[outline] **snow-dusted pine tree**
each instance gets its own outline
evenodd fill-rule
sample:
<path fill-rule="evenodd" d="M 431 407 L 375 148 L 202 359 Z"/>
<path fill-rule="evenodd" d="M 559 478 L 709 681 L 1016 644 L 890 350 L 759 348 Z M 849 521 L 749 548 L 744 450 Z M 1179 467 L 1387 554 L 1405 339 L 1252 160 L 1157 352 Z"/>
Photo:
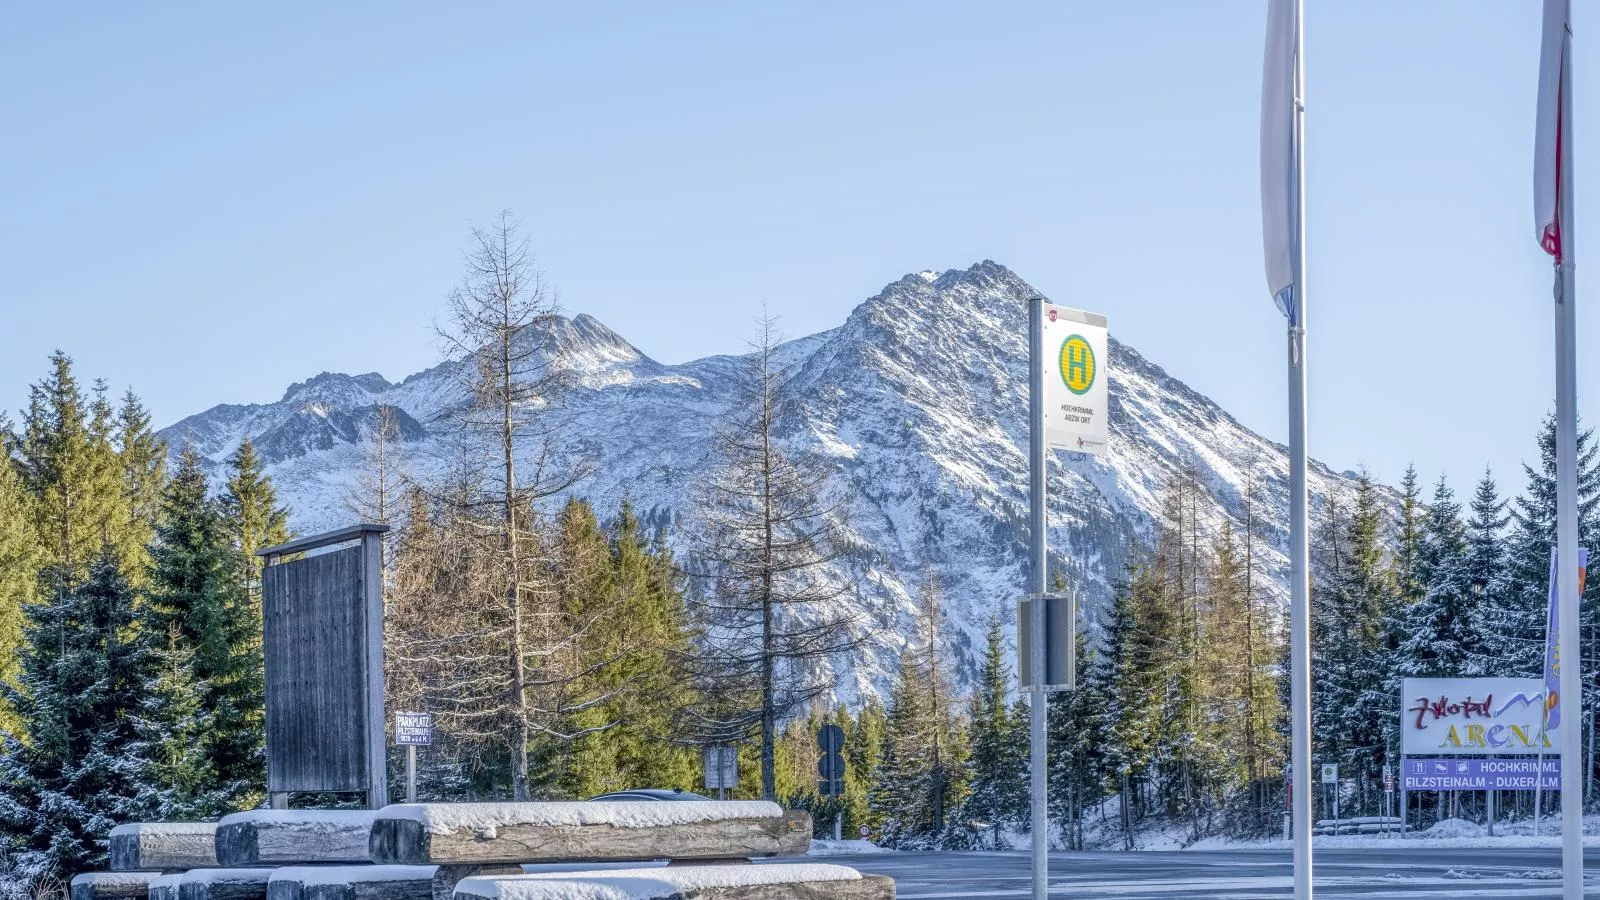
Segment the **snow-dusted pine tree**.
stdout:
<path fill-rule="evenodd" d="M 982 665 L 970 699 L 968 715 L 970 747 L 966 762 L 969 793 L 963 805 L 960 818 L 967 823 L 992 829 L 980 837 L 997 842 L 1003 829 L 1023 829 L 1026 824 L 1029 803 L 1028 790 L 1026 719 L 1018 719 L 1008 698 L 1013 681 L 999 617 L 992 617 L 989 625 Z"/>
<path fill-rule="evenodd" d="M 11 837 L 12 876 L 29 886 L 104 865 L 108 832 L 141 796 L 132 749 L 137 739 L 132 716 L 142 707 L 148 672 L 147 654 L 135 631 L 135 598 L 110 547 L 88 570 L 83 585 L 27 607 L 28 625 L 18 689 L 5 688 L 7 699 L 24 724 L 20 737 L 6 737 L 0 747 L 0 832 Z"/>
<path fill-rule="evenodd" d="M 1391 669 L 1395 681 L 1390 688 L 1391 695 L 1398 696 L 1398 679 L 1408 677 L 1460 677 L 1470 675 L 1484 655 L 1480 641 L 1483 598 L 1481 589 L 1473 582 L 1467 529 L 1461 518 L 1461 508 L 1445 480 L 1440 478 L 1430 503 L 1423 530 L 1419 570 L 1425 579 L 1422 597 L 1397 612 L 1399 644 Z"/>

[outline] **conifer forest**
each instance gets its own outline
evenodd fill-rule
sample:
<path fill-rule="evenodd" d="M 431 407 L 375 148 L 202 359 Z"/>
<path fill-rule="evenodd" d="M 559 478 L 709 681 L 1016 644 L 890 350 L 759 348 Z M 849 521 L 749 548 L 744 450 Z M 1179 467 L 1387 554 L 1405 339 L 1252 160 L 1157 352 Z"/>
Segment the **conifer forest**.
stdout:
<path fill-rule="evenodd" d="M 387 709 L 432 711 L 438 738 L 420 754 L 420 795 L 439 800 L 579 799 L 628 787 L 678 788 L 705 793 L 702 756 L 709 745 L 737 748 L 740 798 L 768 798 L 813 812 L 819 837 L 841 828 L 892 848 L 988 849 L 1014 846 L 1028 826 L 1027 699 L 1017 692 L 1012 645 L 1016 597 L 996 597 L 976 676 L 959 677 L 951 664 L 937 567 L 918 574 L 917 622 L 886 698 L 835 704 L 818 663 L 855 652 L 856 628 L 820 568 L 846 552 L 815 461 L 784 452 L 773 428 L 788 385 L 772 322 L 757 324 L 738 413 L 715 427 L 715 470 L 697 473 L 696 506 L 669 516 L 595 506 L 571 490 L 585 470 L 561 453 L 544 411 L 566 391 L 561 367 L 525 335 L 558 308 L 513 222 L 502 220 L 472 234 L 465 271 L 442 316 L 441 341 L 472 401 L 459 411 L 461 440 L 448 463 L 418 477 L 391 415 L 380 415 L 361 477 L 343 496 L 351 520 L 386 524 Z M 118 822 L 208 819 L 265 802 L 260 549 L 289 540 L 291 518 L 248 440 L 220 467 L 158 437 L 139 395 L 79 371 L 64 351 L 43 361 L 25 407 L 0 423 L 0 886 L 27 897 L 105 863 L 108 830 Z M 1149 828 L 1199 838 L 1268 838 L 1281 833 L 1287 744 L 1285 612 L 1262 567 L 1264 541 L 1286 511 L 1246 492 L 1243 517 L 1221 514 L 1205 482 L 1181 468 L 1162 488 L 1161 520 L 1132 550 L 1110 602 L 1083 612 L 1076 691 L 1050 694 L 1051 819 L 1063 848 L 1133 848 Z M 1315 756 L 1341 764 L 1343 815 L 1381 814 L 1384 771 L 1396 767 L 1399 680 L 1408 676 L 1540 676 L 1555 508 L 1553 425 L 1529 439 L 1530 466 L 1457 485 L 1409 471 L 1396 487 L 1365 478 L 1312 511 Z M 844 795 L 818 796 L 816 731 L 831 722 L 846 732 Z M 1580 440 L 1583 545 L 1600 536 L 1600 460 L 1591 434 Z M 1412 794 L 1412 823 L 1482 816 L 1483 795 Z M 1593 667 L 1600 613 L 1587 601 L 1581 631 L 1586 671 Z M 1584 695 L 1587 784 L 1594 785 L 1594 685 Z M 1531 796 L 1506 794 L 1501 815 L 1528 816 Z M 301 798 L 326 807 L 349 798 Z"/>

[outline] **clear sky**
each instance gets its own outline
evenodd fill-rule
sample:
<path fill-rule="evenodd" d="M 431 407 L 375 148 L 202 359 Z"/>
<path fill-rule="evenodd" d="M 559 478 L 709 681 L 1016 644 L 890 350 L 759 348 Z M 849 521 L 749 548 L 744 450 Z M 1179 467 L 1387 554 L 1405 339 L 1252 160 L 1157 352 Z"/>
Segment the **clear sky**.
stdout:
<path fill-rule="evenodd" d="M 1267 297 L 1261 261 L 1257 158 L 1264 1 L 1072 2 L 22 4 L 0 29 L 0 408 L 16 411 L 55 346 L 74 354 L 83 375 L 137 388 L 162 425 L 220 402 L 275 401 L 288 384 L 326 370 L 405 376 L 436 361 L 431 324 L 457 277 L 469 223 L 516 210 L 569 311 L 594 314 L 663 362 L 738 350 L 763 301 L 792 336 L 836 326 L 856 303 L 907 272 L 998 260 L 1058 302 L 1108 313 L 1113 332 L 1271 438 L 1285 437 L 1282 321 Z M 1307 0 L 1312 453 L 1341 469 L 1363 464 L 1390 481 L 1413 459 L 1428 481 L 1446 471 L 1464 493 L 1487 463 L 1515 489 L 1539 419 L 1552 404 L 1550 266 L 1533 241 L 1530 183 L 1539 8 L 1537 0 Z M 1600 256 L 1583 214 L 1600 203 L 1585 137 L 1600 79 L 1600 5 L 1577 4 L 1578 259 Z M 1600 422 L 1592 379 L 1580 374 L 1587 420 Z M 1581 338 L 1593 346 L 1600 317 L 1585 314 Z"/>

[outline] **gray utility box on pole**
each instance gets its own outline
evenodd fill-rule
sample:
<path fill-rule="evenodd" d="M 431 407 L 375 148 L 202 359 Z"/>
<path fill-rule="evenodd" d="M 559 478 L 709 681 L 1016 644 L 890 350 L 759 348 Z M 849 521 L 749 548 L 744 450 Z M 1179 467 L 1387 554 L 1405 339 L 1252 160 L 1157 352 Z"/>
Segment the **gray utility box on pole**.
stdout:
<path fill-rule="evenodd" d="M 1047 594 L 1042 596 L 1045 605 L 1046 635 L 1045 645 L 1047 661 L 1043 691 L 1076 690 L 1076 632 L 1077 604 L 1075 595 Z M 1019 674 L 1019 685 L 1024 692 L 1038 690 L 1032 663 L 1032 603 L 1041 596 L 1035 595 L 1020 601 L 1018 620 Z"/>
<path fill-rule="evenodd" d="M 262 573 L 263 642 L 266 711 L 267 788 L 273 808 L 286 808 L 290 792 L 364 792 L 370 809 L 388 804 L 384 702 L 382 536 L 388 526 L 363 524 L 259 550 L 265 564 Z M 287 557 L 344 544 L 352 546 L 295 559 Z"/>

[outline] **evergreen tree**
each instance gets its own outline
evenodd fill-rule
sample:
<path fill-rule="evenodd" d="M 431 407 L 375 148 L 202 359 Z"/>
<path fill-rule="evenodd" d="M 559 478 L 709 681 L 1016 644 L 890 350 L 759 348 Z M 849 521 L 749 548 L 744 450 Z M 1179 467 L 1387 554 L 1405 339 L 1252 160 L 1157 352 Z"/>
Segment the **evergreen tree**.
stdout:
<path fill-rule="evenodd" d="M 918 683 L 923 674 L 915 653 L 908 651 L 902 654 L 898 677 L 891 694 L 886 714 L 882 757 L 875 771 L 869 801 L 874 814 L 881 819 L 880 842 L 887 846 L 903 849 L 928 849 L 934 845 L 931 750 L 935 715 L 929 693 Z"/>
<path fill-rule="evenodd" d="M 1537 677 L 1542 674 L 1548 605 L 1550 556 L 1556 535 L 1556 463 L 1554 418 L 1547 417 L 1538 436 L 1540 466 L 1523 465 L 1527 483 L 1523 494 L 1510 505 L 1510 531 L 1506 541 L 1507 589 L 1492 611 L 1491 621 L 1498 638 L 1493 651 L 1503 660 L 1499 675 Z M 1592 431 L 1579 431 L 1578 442 L 1579 546 L 1594 549 L 1600 536 L 1600 460 Z M 1579 634 L 1583 659 L 1593 659 L 1592 635 L 1596 616 L 1594 599 L 1600 596 L 1600 579 L 1589 579 L 1581 605 L 1583 626 Z"/>
<path fill-rule="evenodd" d="M 154 529 L 166 476 L 167 444 L 152 431 L 150 414 L 130 388 L 125 394 L 116 414 L 115 447 L 121 470 L 122 507 L 126 517 L 120 529 L 122 537 L 117 546 L 123 570 L 134 585 L 143 587 L 148 577 L 149 549 L 154 540 Z"/>
<path fill-rule="evenodd" d="M 259 640 L 249 642 L 250 626 L 242 623 L 250 608 L 239 579 L 240 563 L 218 503 L 208 497 L 208 483 L 198 455 L 191 446 L 183 451 L 178 467 L 164 490 L 152 561 L 151 594 L 144 620 L 146 628 L 155 635 L 176 635 L 175 644 L 192 653 L 193 677 L 206 685 L 203 704 L 216 717 L 203 743 L 215 780 L 206 791 L 224 799 L 227 806 L 248 805 L 263 791 Z"/>
<path fill-rule="evenodd" d="M 1003 828 L 1024 829 L 1029 805 L 1027 759 L 1026 719 L 1019 720 L 1008 698 L 1012 678 L 999 617 L 990 619 L 982 665 L 969 702 L 970 746 L 966 763 L 969 792 L 960 816 L 966 823 L 983 823 L 993 829 L 991 836 L 997 842 Z"/>
<path fill-rule="evenodd" d="M 136 807 L 141 788 L 130 776 L 135 767 L 129 765 L 136 736 L 131 715 L 141 707 L 148 666 L 144 648 L 135 633 L 134 593 L 119 569 L 115 553 L 108 547 L 75 590 L 54 592 L 46 602 L 27 606 L 27 643 L 22 652 L 19 688 L 5 688 L 7 699 L 24 723 L 22 736 L 5 739 L 0 751 L 0 832 L 11 835 L 14 852 L 12 873 L 30 885 L 104 865 L 107 835 L 118 819 Z"/>
<path fill-rule="evenodd" d="M 1475 490 L 1466 527 L 1464 575 L 1472 591 L 1478 596 L 1480 615 L 1473 624 L 1475 656 L 1468 665 L 1473 675 L 1489 676 L 1502 674 L 1508 656 L 1514 660 L 1516 652 L 1507 653 L 1504 638 L 1497 625 L 1506 617 L 1510 588 L 1506 545 L 1506 530 L 1510 517 L 1491 472 L 1486 469 Z"/>
<path fill-rule="evenodd" d="M 176 627 L 164 635 L 148 635 L 149 669 L 141 707 L 129 712 L 134 732 L 125 767 L 126 774 L 137 786 L 138 793 L 132 798 L 123 819 L 130 821 L 181 821 L 205 818 L 226 807 L 227 798 L 218 795 L 206 746 L 217 718 L 205 704 L 211 685 L 195 675 L 193 649 L 185 645 Z"/>
<path fill-rule="evenodd" d="M 865 824 L 872 833 L 881 833 L 882 817 L 871 805 L 870 796 L 878 769 L 882 762 L 887 722 L 885 707 L 876 700 L 867 700 L 852 719 L 842 708 L 835 716 L 846 732 L 844 755 L 846 762 L 843 830 L 852 835 Z"/>
<path fill-rule="evenodd" d="M 1099 668 L 1095 660 L 1098 655 L 1081 630 L 1077 630 L 1076 674 L 1077 690 L 1053 693 L 1050 697 L 1050 729 L 1047 743 L 1050 748 L 1049 779 L 1052 786 L 1050 813 L 1061 826 L 1067 849 L 1084 850 L 1084 816 L 1086 809 L 1101 799 L 1108 771 L 1105 750 L 1110 723 L 1104 713 L 1111 694 L 1102 692 L 1103 684 L 1093 676 Z M 1016 780 L 1014 789 L 1024 794 L 1019 810 L 1026 816 L 1031 807 L 1026 791 L 1027 738 L 1025 720 L 1018 718 L 1012 746 L 1022 776 Z M 1065 590 L 1062 583 L 1055 590 Z"/>
<path fill-rule="evenodd" d="M 1469 674 L 1483 655 L 1478 639 L 1483 597 L 1471 579 L 1468 537 L 1459 506 L 1446 482 L 1441 477 L 1428 510 L 1421 546 L 1419 571 L 1426 577 L 1423 597 L 1399 612 L 1401 643 L 1393 667 L 1396 677 L 1461 677 Z M 1398 696 L 1398 684 L 1392 685 L 1391 694 Z"/>
<path fill-rule="evenodd" d="M 592 508 L 585 501 L 570 498 L 556 518 L 552 573 L 559 607 L 566 620 L 561 629 L 584 637 L 564 649 L 565 669 L 578 675 L 563 685 L 565 695 L 559 705 L 578 707 L 566 720 L 535 740 L 529 787 L 538 795 L 546 783 L 552 783 L 560 795 L 583 797 L 629 786 L 617 773 L 616 756 L 619 744 L 613 733 L 622 722 L 616 705 L 605 701 L 616 700 L 627 687 L 618 662 L 623 653 L 615 588 L 606 539 Z M 580 703 L 579 695 L 592 695 L 598 702 Z"/>
<path fill-rule="evenodd" d="M 1426 588 L 1425 580 L 1419 570 L 1426 508 L 1420 503 L 1421 491 L 1419 478 L 1414 465 L 1408 465 L 1401 480 L 1401 498 L 1396 533 L 1393 563 L 1398 605 L 1403 608 L 1421 598 Z"/>
<path fill-rule="evenodd" d="M 1313 664 L 1318 675 L 1318 689 L 1313 695 L 1315 730 L 1321 737 L 1320 751 L 1342 761 L 1362 792 L 1357 808 L 1364 802 L 1376 803 L 1376 792 L 1371 789 L 1388 757 L 1387 737 L 1393 730 L 1395 701 L 1388 683 L 1388 623 L 1392 621 L 1399 600 L 1384 538 L 1384 512 L 1371 477 L 1359 475 L 1347 519 L 1331 519 L 1331 545 L 1321 558 L 1329 566 L 1317 580 L 1322 588 L 1313 599 L 1319 627 L 1313 629 Z"/>
<path fill-rule="evenodd" d="M 225 787 L 224 793 L 246 803 L 265 787 L 264 752 L 264 679 L 261 594 L 262 562 L 256 551 L 291 540 L 287 509 L 278 503 L 275 488 L 251 442 L 247 438 L 228 459 L 228 477 L 219 500 L 221 523 L 229 544 L 229 567 L 232 583 L 225 586 L 222 594 L 223 632 L 230 648 L 232 665 L 220 673 L 196 673 L 211 683 L 211 692 L 219 701 L 215 708 L 217 735 L 215 765 Z"/>
<path fill-rule="evenodd" d="M 114 428 L 114 413 L 99 387 L 87 398 L 73 373 L 71 360 L 59 351 L 51 357 L 51 375 L 32 386 L 20 436 L 14 442 L 22 482 L 30 500 L 35 530 L 51 582 L 49 589 L 58 593 L 68 591 L 82 582 L 90 565 L 107 544 L 117 548 L 119 559 L 131 556 L 122 539 L 130 518 L 126 511 L 120 464 L 111 440 Z"/>
<path fill-rule="evenodd" d="M 18 733 L 21 726 L 4 697 L 3 686 L 16 686 L 20 670 L 20 656 L 24 641 L 25 607 L 36 598 L 40 555 L 28 513 L 26 496 L 11 460 L 0 449 L 0 736 Z"/>

